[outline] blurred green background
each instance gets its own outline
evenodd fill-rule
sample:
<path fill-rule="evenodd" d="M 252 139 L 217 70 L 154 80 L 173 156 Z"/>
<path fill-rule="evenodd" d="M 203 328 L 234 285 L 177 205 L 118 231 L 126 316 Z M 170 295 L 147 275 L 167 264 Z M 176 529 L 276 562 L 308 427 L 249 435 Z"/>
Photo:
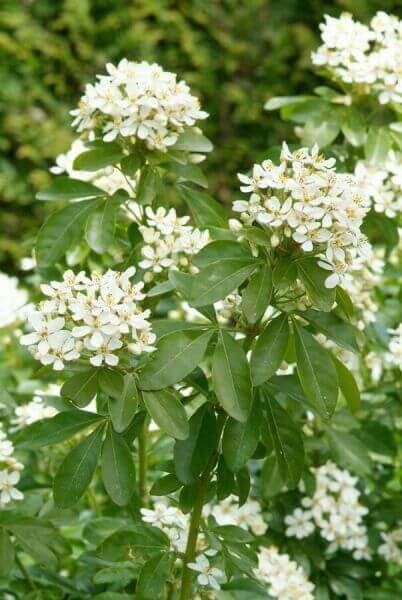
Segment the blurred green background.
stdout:
<path fill-rule="evenodd" d="M 79 97 L 86 82 L 93 81 L 96 73 L 102 72 L 106 61 L 118 62 L 123 56 L 135 60 L 155 61 L 187 80 L 210 115 L 204 129 L 216 147 L 207 167 L 212 193 L 229 204 L 237 187 L 236 172 L 247 169 L 259 153 L 271 145 L 279 143 L 290 131 L 288 124 L 281 123 L 277 114 L 264 112 L 263 105 L 268 96 L 309 92 L 319 81 L 311 71 L 310 52 L 319 43 L 318 26 L 324 13 L 335 15 L 346 10 L 365 21 L 379 9 L 401 15 L 402 1 L 346 0 L 328 1 L 314 0 L 0 0 L 0 196 L 1 206 L 0 233 L 0 270 L 15 272 L 19 270 L 19 259 L 30 251 L 34 237 L 49 207 L 34 200 L 35 192 L 49 180 L 48 170 L 57 154 L 67 150 L 73 138 L 69 113 Z"/>

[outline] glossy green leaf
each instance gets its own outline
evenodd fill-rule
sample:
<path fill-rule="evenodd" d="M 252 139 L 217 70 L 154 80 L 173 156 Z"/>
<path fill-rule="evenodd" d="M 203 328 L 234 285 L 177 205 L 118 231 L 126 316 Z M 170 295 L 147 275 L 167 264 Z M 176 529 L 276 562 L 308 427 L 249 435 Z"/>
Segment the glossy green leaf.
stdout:
<path fill-rule="evenodd" d="M 159 528 L 148 525 L 134 524 L 124 530 L 117 531 L 107 538 L 97 549 L 97 553 L 102 559 L 118 562 L 127 560 L 131 561 L 135 558 L 141 558 L 154 555 L 156 553 L 167 550 L 169 545 L 169 541 L 165 533 Z"/>
<path fill-rule="evenodd" d="M 276 262 L 273 269 L 272 274 L 272 279 L 274 288 L 284 289 L 290 286 L 296 279 L 297 275 L 297 271 L 296 262 L 288 257 L 284 257 Z"/>
<path fill-rule="evenodd" d="M 147 561 L 143 566 L 140 572 L 136 588 L 136 600 L 154 600 L 162 597 L 164 589 L 174 562 L 175 557 L 173 553 L 160 552 Z"/>
<path fill-rule="evenodd" d="M 142 396 L 146 407 L 153 420 L 163 431 L 175 438 L 180 439 L 186 439 L 189 434 L 189 426 L 187 416 L 183 406 L 173 391 L 167 389 L 154 392 L 143 392 Z"/>
<path fill-rule="evenodd" d="M 342 131 L 349 143 L 356 147 L 362 146 L 365 142 L 367 136 L 366 127 L 366 120 L 361 112 L 352 106 L 345 109 L 342 120 Z"/>
<path fill-rule="evenodd" d="M 338 379 L 336 369 L 331 354 L 320 344 L 315 339 L 312 335 L 303 328 L 295 325 L 295 341 L 297 360 L 297 369 L 301 385 L 306 396 L 310 403 L 324 419 L 329 419 L 332 415 L 335 409 L 338 396 Z"/>
<path fill-rule="evenodd" d="M 142 169 L 136 190 L 136 201 L 142 205 L 150 205 L 158 195 L 161 187 L 161 182 L 159 174 L 154 168 L 146 164 Z"/>
<path fill-rule="evenodd" d="M 64 441 L 72 437 L 77 433 L 103 420 L 104 417 L 90 412 L 73 409 L 65 411 L 59 413 L 53 417 L 36 422 L 24 428 L 17 436 L 15 440 L 16 445 L 20 448 L 25 449 L 35 450 L 44 446 L 50 445 Z"/>
<path fill-rule="evenodd" d="M 87 406 L 96 396 L 98 389 L 98 370 L 94 368 L 87 371 L 80 372 L 65 381 L 61 388 L 61 396 L 69 399 L 77 406 L 81 408 Z"/>
<path fill-rule="evenodd" d="M 243 313 L 248 323 L 252 325 L 256 324 L 261 318 L 270 302 L 272 293 L 272 271 L 267 265 L 263 265 L 257 272 L 252 275 L 248 284 L 242 292 L 242 307 Z"/>
<path fill-rule="evenodd" d="M 140 387 L 145 390 L 155 390 L 164 388 L 174 384 L 182 380 L 197 367 L 203 358 L 212 335 L 213 331 L 187 330 L 175 331 L 160 338 L 157 349 L 152 355 L 141 372 L 139 382 Z"/>
<path fill-rule="evenodd" d="M 210 195 L 205 192 L 193 189 L 185 185 L 178 185 L 177 187 L 180 195 L 184 201 L 192 215 L 197 226 L 203 228 L 211 226 L 221 227 L 227 229 L 227 217 L 224 208 Z"/>
<path fill-rule="evenodd" d="M 214 451 L 216 442 L 216 420 L 213 409 L 209 403 L 205 403 L 194 413 L 189 422 L 189 436 L 184 440 L 177 440 L 174 449 L 174 460 L 176 476 L 184 484 L 188 485 L 193 483 L 204 469 Z"/>
<path fill-rule="evenodd" d="M 193 264 L 199 268 L 202 269 L 213 263 L 219 262 L 225 259 L 242 259 L 244 258 L 249 259 L 251 256 L 249 249 L 244 245 L 236 241 L 217 240 L 210 243 L 203 247 L 193 258 Z"/>
<path fill-rule="evenodd" d="M 133 375 L 128 372 L 123 379 L 123 388 L 119 394 L 109 398 L 108 407 L 114 429 L 120 433 L 126 430 L 134 418 L 138 404 L 138 394 L 135 379 Z"/>
<path fill-rule="evenodd" d="M 232 418 L 242 422 L 246 421 L 251 409 L 252 399 L 252 390 L 249 364 L 245 352 L 238 342 L 226 331 L 220 330 L 218 340 L 213 357 L 212 364 L 212 378 L 215 393 L 220 404 Z"/>
<path fill-rule="evenodd" d="M 289 339 L 289 332 L 288 315 L 284 313 L 278 317 L 270 321 L 258 338 L 252 353 L 250 363 L 252 381 L 255 386 L 262 384 L 275 374 L 284 359 Z"/>
<path fill-rule="evenodd" d="M 342 393 L 352 413 L 357 412 L 360 407 L 360 394 L 359 389 L 353 374 L 342 362 L 335 357 L 333 357 L 334 362 L 337 373 L 339 386 Z"/>
<path fill-rule="evenodd" d="M 93 149 L 84 152 L 77 156 L 74 161 L 73 167 L 75 170 L 86 171 L 97 171 L 106 167 L 114 165 L 120 162 L 125 157 L 121 147 L 118 143 L 110 142 L 97 142 L 97 147 Z"/>
<path fill-rule="evenodd" d="M 84 199 L 102 197 L 106 196 L 105 191 L 100 189 L 86 181 L 78 180 L 63 176 L 60 176 L 53 180 L 47 188 L 37 194 L 36 197 L 38 200 L 45 201 Z"/>
<path fill-rule="evenodd" d="M 368 475 L 371 470 L 371 461 L 366 447 L 359 439 L 352 434 L 334 430 L 326 429 L 326 435 L 328 440 L 335 460 L 343 467 L 360 475 Z"/>
<path fill-rule="evenodd" d="M 392 139 L 388 130 L 384 127 L 370 127 L 365 145 L 365 154 L 366 158 L 371 165 L 377 167 L 384 163 L 392 144 Z"/>
<path fill-rule="evenodd" d="M 41 228 L 38 235 L 36 243 L 36 250 L 38 266 L 44 268 L 53 266 L 67 251 L 74 241 L 79 239 L 88 217 L 93 212 L 99 207 L 99 201 L 95 200 L 85 200 L 69 205 L 61 210 L 54 213 L 49 216 Z"/>
<path fill-rule="evenodd" d="M 93 476 L 101 450 L 104 427 L 99 426 L 89 435 L 76 446 L 65 458 L 56 474 L 54 481 L 54 497 L 56 505 L 62 508 L 68 508 L 72 506 L 82 497 L 89 485 Z"/>
<path fill-rule="evenodd" d="M 202 153 L 208 153 L 213 150 L 213 146 L 210 140 L 201 134 L 196 132 L 193 128 L 186 128 L 179 136 L 177 142 L 173 145 L 174 150 L 182 150 L 191 152 Z"/>
<path fill-rule="evenodd" d="M 124 385 L 124 378 L 122 374 L 116 369 L 110 368 L 102 368 L 98 369 L 99 373 L 98 380 L 101 391 L 108 396 L 115 399 L 119 399 L 123 393 Z"/>
<path fill-rule="evenodd" d="M 358 352 L 359 348 L 357 342 L 354 327 L 341 319 L 333 312 L 326 313 L 313 310 L 307 310 L 299 314 L 301 316 L 312 324 L 321 332 L 341 346 L 353 352 Z"/>
<path fill-rule="evenodd" d="M 0 577 L 7 577 L 14 565 L 15 556 L 14 552 L 14 548 L 10 538 L 9 533 L 5 529 L 0 527 Z"/>
<path fill-rule="evenodd" d="M 325 287 L 325 282 L 329 272 L 319 266 L 315 258 L 305 258 L 297 262 L 297 266 L 298 276 L 305 288 L 306 292 L 314 307 L 326 312 L 330 311 L 334 304 L 335 300 L 335 289 L 329 289 Z"/>
<path fill-rule="evenodd" d="M 87 241 L 90 248 L 97 253 L 101 254 L 107 250 L 112 244 L 115 236 L 116 218 L 116 210 L 109 198 L 105 200 L 103 202 L 102 200 L 99 208 L 90 215 L 87 223 L 86 236 Z"/>
<path fill-rule="evenodd" d="M 150 492 L 151 495 L 161 496 L 165 496 L 170 494 L 176 491 L 182 487 L 182 483 L 177 479 L 175 475 L 169 473 L 156 481 L 152 486 Z"/>
<path fill-rule="evenodd" d="M 269 436 L 274 450 L 280 474 L 283 479 L 291 489 L 296 487 L 300 479 L 303 470 L 304 462 L 304 446 L 300 431 L 286 411 L 281 407 L 279 403 L 267 394 L 265 390 L 262 393 L 267 430 Z"/>
<path fill-rule="evenodd" d="M 261 472 L 260 483 L 260 489 L 262 497 L 269 499 L 281 492 L 286 484 L 286 479 L 283 475 L 276 453 L 273 452 L 264 462 Z"/>
<path fill-rule="evenodd" d="M 245 466 L 254 453 L 257 447 L 259 439 L 261 423 L 261 412 L 257 399 L 255 399 L 250 414 L 245 422 L 239 422 L 232 418 L 227 421 L 224 431 L 222 442 L 222 450 L 226 465 L 232 472 L 236 472 Z"/>
<path fill-rule="evenodd" d="M 135 489 L 135 469 L 132 455 L 123 437 L 115 432 L 112 427 L 109 427 L 102 449 L 102 468 L 103 480 L 107 493 L 118 506 L 123 506 L 129 503 Z"/>
<path fill-rule="evenodd" d="M 309 118 L 302 132 L 301 144 L 310 147 L 317 143 L 320 148 L 324 148 L 333 142 L 339 134 L 341 127 L 341 114 L 337 107 L 333 105 L 328 105 L 328 107 L 320 111 L 313 113 Z"/>

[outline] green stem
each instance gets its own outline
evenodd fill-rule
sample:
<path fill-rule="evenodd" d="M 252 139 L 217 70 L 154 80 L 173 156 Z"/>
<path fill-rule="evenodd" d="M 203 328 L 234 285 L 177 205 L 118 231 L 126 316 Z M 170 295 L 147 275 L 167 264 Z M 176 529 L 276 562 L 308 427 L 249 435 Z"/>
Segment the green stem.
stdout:
<path fill-rule="evenodd" d="M 195 560 L 197 540 L 202 516 L 202 511 L 208 487 L 212 473 L 217 461 L 220 441 L 224 425 L 226 421 L 226 415 L 220 414 L 218 418 L 216 442 L 215 450 L 208 463 L 199 480 L 197 498 L 192 510 L 186 547 L 183 561 L 183 565 L 180 596 L 180 600 L 189 600 L 191 591 L 192 572 L 187 565 Z"/>
<path fill-rule="evenodd" d="M 16 552 L 15 556 L 16 562 L 20 570 L 27 582 L 29 586 L 33 591 L 37 591 L 37 587 L 25 566 L 21 560 L 18 554 Z"/>
<path fill-rule="evenodd" d="M 143 507 L 147 505 L 148 498 L 147 485 L 147 444 L 148 422 L 146 417 L 141 427 L 138 438 L 138 447 L 139 469 L 139 491 L 140 503 Z"/>

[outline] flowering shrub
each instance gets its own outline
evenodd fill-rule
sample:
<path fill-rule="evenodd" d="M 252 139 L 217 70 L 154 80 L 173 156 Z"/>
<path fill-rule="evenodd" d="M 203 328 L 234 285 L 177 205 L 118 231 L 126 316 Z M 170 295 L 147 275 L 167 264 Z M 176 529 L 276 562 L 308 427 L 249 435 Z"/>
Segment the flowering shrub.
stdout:
<path fill-rule="evenodd" d="M 281 600 L 396 598 L 402 589 L 400 574 L 400 495 L 397 457 L 400 432 L 401 315 L 397 297 L 401 277 L 400 264 L 398 173 L 400 138 L 395 123 L 367 121 L 363 111 L 393 89 L 388 110 L 396 110 L 397 82 L 387 79 L 386 87 L 362 90 L 329 70 L 335 89 L 324 87 L 319 97 L 273 98 L 267 104 L 296 122 L 297 143 L 267 150 L 264 161 L 238 177 L 248 198 L 234 201 L 229 215 L 206 190 L 209 184 L 199 165 L 213 145 L 195 125 L 206 116 L 186 85 L 158 66 L 123 60 L 87 87 L 78 109 L 73 111 L 74 127 L 85 137 L 56 162 L 54 181 L 37 196 L 41 202 L 63 201 L 43 224 L 35 244 L 36 270 L 27 281 L 35 304 L 13 315 L 14 329 L 4 331 L 4 365 L 17 363 L 22 375 L 6 378 L 9 397 L 2 406 L 13 440 L 0 442 L 6 469 L 0 483 L 4 512 L 0 513 L 0 562 L 6 593 L 43 590 L 50 597 L 116 599 L 135 598 L 210 599 L 277 598 Z M 372 47 L 356 37 L 356 23 L 343 16 L 340 34 L 329 18 L 322 37 L 330 49 L 337 48 L 351 71 L 361 52 L 381 53 L 387 19 L 380 13 L 370 26 L 378 35 Z M 24 500 L 16 487 L 23 461 L 35 475 L 21 480 Z M 22 463 L 9 461 L 14 449 Z"/>

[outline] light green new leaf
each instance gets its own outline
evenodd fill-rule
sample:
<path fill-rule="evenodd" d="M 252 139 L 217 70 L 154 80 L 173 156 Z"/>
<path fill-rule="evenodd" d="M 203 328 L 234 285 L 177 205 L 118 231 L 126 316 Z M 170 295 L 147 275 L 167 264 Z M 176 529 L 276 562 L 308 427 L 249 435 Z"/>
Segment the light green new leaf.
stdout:
<path fill-rule="evenodd" d="M 104 417 L 90 412 L 73 409 L 65 411 L 59 413 L 53 417 L 36 422 L 24 428 L 17 436 L 14 443 L 20 448 L 25 449 L 35 450 L 44 446 L 50 445 L 64 441 L 72 437 L 77 433 L 99 422 L 104 420 Z"/>
<path fill-rule="evenodd" d="M 238 342 L 236 342 L 232 336 L 224 330 L 220 330 L 218 341 L 213 357 L 212 364 L 212 377 L 215 393 L 220 404 L 231 417 L 242 422 L 246 421 L 251 409 L 252 399 L 252 389 L 249 364 L 245 352 Z"/>
<path fill-rule="evenodd" d="M 72 244 L 75 241 L 79 238 L 89 215 L 99 207 L 99 201 L 95 200 L 85 200 L 70 205 L 59 211 L 50 215 L 41 228 L 38 235 L 36 243 L 36 249 L 37 259 L 39 267 L 44 268 L 53 266 L 62 257 Z"/>
<path fill-rule="evenodd" d="M 94 368 L 87 371 L 80 372 L 74 375 L 63 384 L 60 392 L 62 397 L 70 399 L 75 405 L 81 408 L 87 406 L 96 396 L 98 389 L 98 370 Z"/>
<path fill-rule="evenodd" d="M 76 446 L 65 458 L 56 474 L 54 482 L 54 497 L 56 505 L 62 508 L 68 508 L 74 505 L 82 496 L 91 482 L 98 460 L 101 450 L 104 427 L 102 425 L 97 427 L 94 431 Z"/>
<path fill-rule="evenodd" d="M 377 167 L 385 162 L 385 160 L 392 145 L 392 139 L 389 130 L 384 127 L 370 127 L 365 145 L 365 155 L 370 164 Z"/>
<path fill-rule="evenodd" d="M 288 315 L 284 313 L 278 317 L 269 322 L 263 331 L 260 335 L 252 352 L 250 363 L 252 381 L 255 386 L 262 384 L 275 374 L 284 359 L 289 339 L 289 332 Z"/>
<path fill-rule="evenodd" d="M 127 373 L 123 379 L 123 387 L 118 395 L 110 396 L 108 403 L 109 411 L 114 429 L 119 433 L 123 432 L 131 423 L 135 415 L 138 404 L 138 395 L 134 375 Z"/>
<path fill-rule="evenodd" d="M 294 328 L 295 334 L 295 341 L 297 361 L 297 369 L 301 385 L 306 396 L 311 404 L 324 419 L 329 419 L 332 415 L 335 409 L 339 391 L 337 374 L 332 355 L 320 344 L 315 339 L 309 332 L 295 324 Z"/>
<path fill-rule="evenodd" d="M 304 463 L 304 446 L 300 431 L 288 414 L 280 405 L 276 400 L 269 396 L 265 390 L 261 390 L 261 396 L 264 403 L 265 418 L 267 427 L 267 434 L 273 447 L 281 476 L 290 488 L 296 487 L 302 474 Z"/>
<path fill-rule="evenodd" d="M 270 303 L 272 292 L 272 272 L 268 265 L 264 265 L 252 276 L 248 284 L 243 291 L 242 296 L 242 309 L 245 317 L 249 324 L 253 325 L 258 322 L 263 315 L 267 307 Z"/>
<path fill-rule="evenodd" d="M 203 358 L 212 335 L 213 331 L 187 330 L 181 330 L 172 332 L 160 338 L 157 350 L 152 355 L 140 374 L 139 383 L 141 389 L 146 390 L 156 390 L 168 387 L 182 380 L 197 367 Z"/>
<path fill-rule="evenodd" d="M 354 377 L 350 370 L 339 360 L 335 356 L 333 358 L 338 377 L 339 387 L 352 413 L 354 413 L 358 411 L 360 407 L 360 394 L 358 386 Z"/>
<path fill-rule="evenodd" d="M 316 259 L 312 257 L 305 258 L 297 262 L 297 266 L 298 276 L 305 288 L 306 292 L 314 307 L 326 312 L 330 311 L 334 304 L 335 300 L 335 289 L 329 289 L 325 287 L 325 281 L 328 276 L 328 271 L 319 266 Z"/>
<path fill-rule="evenodd" d="M 102 201 L 99 209 L 98 209 L 90 215 L 87 224 L 86 237 L 89 247 L 100 255 L 110 247 L 114 240 L 116 223 L 116 212 L 115 207 L 109 199 Z"/>
<path fill-rule="evenodd" d="M 160 552 L 147 561 L 143 566 L 140 572 L 136 589 L 136 600 L 154 600 L 162 597 L 163 591 L 169 576 L 175 558 L 173 553 Z"/>
<path fill-rule="evenodd" d="M 257 447 L 259 439 L 261 423 L 261 413 L 259 403 L 255 397 L 250 414 L 247 420 L 242 423 L 233 419 L 229 419 L 225 427 L 222 443 L 222 450 L 226 465 L 230 471 L 236 472 L 243 468 L 254 453 Z"/>
<path fill-rule="evenodd" d="M 80 200 L 92 198 L 105 197 L 106 195 L 105 191 L 98 188 L 88 182 L 69 178 L 70 177 L 58 177 L 50 183 L 50 185 L 36 195 L 36 199 L 43 201 L 67 200 L 80 199 Z"/>
<path fill-rule="evenodd" d="M 142 169 L 136 190 L 136 201 L 143 205 L 150 205 L 158 195 L 161 187 L 161 181 L 160 176 L 157 170 L 146 164 Z"/>
<path fill-rule="evenodd" d="M 186 485 L 192 484 L 200 474 L 206 466 L 214 450 L 216 442 L 217 428 L 216 420 L 214 412 L 209 403 L 205 403 L 191 416 L 189 423 L 189 436 L 184 440 L 180 440 L 176 441 L 174 449 L 174 457 L 175 471 L 176 475 L 181 482 Z"/>
<path fill-rule="evenodd" d="M 329 105 L 324 109 L 313 113 L 309 118 L 302 132 L 302 144 L 311 147 L 316 143 L 321 149 L 333 142 L 339 134 L 341 127 L 341 112 L 333 105 Z"/>
<path fill-rule="evenodd" d="M 112 427 L 109 427 L 102 449 L 102 468 L 103 480 L 107 493 L 118 506 L 123 506 L 129 503 L 135 489 L 135 469 L 132 455 L 123 437 L 115 432 Z"/>
<path fill-rule="evenodd" d="M 143 392 L 143 399 L 146 407 L 153 420 L 163 431 L 175 438 L 180 439 L 186 439 L 189 434 L 189 426 L 187 416 L 184 408 L 173 391 L 167 389 L 154 392 Z"/>
<path fill-rule="evenodd" d="M 182 150 L 191 152 L 202 153 L 208 153 L 213 150 L 213 146 L 209 139 L 199 133 L 195 132 L 193 128 L 188 128 L 180 134 L 176 142 L 172 148 L 175 150 Z"/>
<path fill-rule="evenodd" d="M 342 125 L 342 131 L 349 143 L 356 147 L 362 146 L 365 142 L 367 136 L 366 129 L 366 120 L 361 112 L 353 107 L 349 107 L 343 112 Z"/>
<path fill-rule="evenodd" d="M 120 162 L 124 158 L 124 154 L 120 145 L 112 142 L 103 142 L 97 141 L 96 148 L 84 152 L 75 158 L 73 166 L 74 170 L 89 171 L 97 171 L 108 166 L 112 166 Z"/>

